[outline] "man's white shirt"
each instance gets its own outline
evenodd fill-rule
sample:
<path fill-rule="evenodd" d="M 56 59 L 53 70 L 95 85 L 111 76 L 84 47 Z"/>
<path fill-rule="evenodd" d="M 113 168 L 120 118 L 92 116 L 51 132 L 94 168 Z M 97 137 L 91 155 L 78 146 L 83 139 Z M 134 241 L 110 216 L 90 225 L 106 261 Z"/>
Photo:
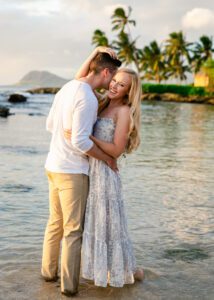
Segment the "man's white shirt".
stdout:
<path fill-rule="evenodd" d="M 56 94 L 46 122 L 46 129 L 52 133 L 52 137 L 50 147 L 45 166 L 48 171 L 59 173 L 84 174 L 88 174 L 89 165 L 88 158 L 84 153 L 92 148 L 93 144 L 89 137 L 92 133 L 93 127 L 97 117 L 98 102 L 89 84 L 78 80 L 72 80 L 62 87 L 62 89 Z M 64 129 L 69 129 L 72 131 L 70 140 L 66 139 L 64 135 Z"/>

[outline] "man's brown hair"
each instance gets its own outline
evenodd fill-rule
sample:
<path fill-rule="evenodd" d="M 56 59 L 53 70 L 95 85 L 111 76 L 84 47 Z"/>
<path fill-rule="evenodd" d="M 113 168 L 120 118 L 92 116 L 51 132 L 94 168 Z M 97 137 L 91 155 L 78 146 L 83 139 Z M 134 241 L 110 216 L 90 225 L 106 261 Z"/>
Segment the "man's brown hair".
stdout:
<path fill-rule="evenodd" d="M 109 72 L 114 72 L 117 68 L 121 66 L 121 61 L 117 59 L 113 58 L 107 53 L 101 52 L 100 54 L 99 52 L 91 62 L 89 68 L 89 72 L 94 72 L 95 74 L 99 74 L 103 69 L 107 68 L 111 71 Z"/>

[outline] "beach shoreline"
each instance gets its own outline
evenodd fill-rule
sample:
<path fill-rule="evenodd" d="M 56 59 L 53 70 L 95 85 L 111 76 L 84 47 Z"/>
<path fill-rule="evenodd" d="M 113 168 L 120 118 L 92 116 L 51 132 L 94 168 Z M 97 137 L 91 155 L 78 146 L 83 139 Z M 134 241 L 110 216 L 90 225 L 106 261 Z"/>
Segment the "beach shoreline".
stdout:
<path fill-rule="evenodd" d="M 207 104 L 214 105 L 214 96 L 203 96 L 195 95 L 183 96 L 178 94 L 172 93 L 143 93 L 142 96 L 142 101 L 158 101 L 169 102 L 188 103 Z M 31 94 L 55 94 L 61 89 L 58 87 L 53 87 L 55 88 L 49 87 L 42 87 L 40 88 L 30 89 L 25 92 L 27 92 Z"/>

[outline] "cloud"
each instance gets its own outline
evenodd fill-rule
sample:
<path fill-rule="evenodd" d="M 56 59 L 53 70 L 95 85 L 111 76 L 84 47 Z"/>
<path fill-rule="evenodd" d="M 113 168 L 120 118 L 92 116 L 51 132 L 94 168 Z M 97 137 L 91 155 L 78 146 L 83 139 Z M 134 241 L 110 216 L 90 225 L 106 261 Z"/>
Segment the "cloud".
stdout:
<path fill-rule="evenodd" d="M 126 9 L 130 4 L 133 9 L 131 16 L 137 23 L 136 27 L 131 26 L 131 30 L 133 38 L 140 36 L 137 41 L 138 47 L 143 47 L 153 40 L 160 42 L 164 40 L 170 32 L 184 29 L 184 33 L 188 35 L 188 39 L 195 42 L 201 34 L 213 35 L 214 29 L 213 23 L 211 20 L 210 11 L 213 19 L 213 13 L 211 9 L 213 6 L 213 0 L 205 0 L 207 9 L 201 9 L 206 14 L 200 12 L 199 16 L 191 17 L 190 13 L 195 11 L 194 7 L 201 7 L 200 0 L 180 0 L 179 6 L 177 0 L 154 0 L 150 1 L 134 0 L 109 0 L 104 2 L 103 0 L 80 0 L 76 1 L 66 0 L 0 0 L 0 27 L 1 37 L 0 60 L 0 84 L 16 82 L 27 72 L 33 69 L 48 70 L 66 78 L 70 78 L 93 48 L 91 44 L 91 40 L 94 30 L 98 28 L 104 31 L 111 42 L 115 37 L 116 33 L 111 31 L 112 26 L 110 17 L 113 13 L 116 7 L 122 7 Z M 190 23 L 184 22 L 185 28 L 182 28 L 181 22 L 188 14 L 188 20 L 196 18 L 197 25 L 201 23 L 201 19 L 205 19 L 205 24 L 196 30 Z"/>
<path fill-rule="evenodd" d="M 206 8 L 194 8 L 186 13 L 182 19 L 182 25 L 183 27 L 188 29 L 190 28 L 194 29 L 198 29 L 208 27 L 212 25 L 214 25 L 214 11 L 211 10 Z"/>
<path fill-rule="evenodd" d="M 19 5 L 19 8 L 25 11 L 28 15 L 37 16 L 50 16 L 55 14 L 59 12 L 60 8 L 59 2 L 56 0 L 51 0 L 53 1 L 47 0 L 45 1 L 36 1 L 29 2 L 22 4 Z"/>
<path fill-rule="evenodd" d="M 18 3 L 14 0 L 10 1 L 9 3 L 9 1 L 2 4 L 0 10 L 6 12 L 4 13 L 17 12 L 22 12 L 26 15 L 33 16 L 50 16 L 55 14 L 59 12 L 60 10 L 60 4 L 59 0 L 49 0 L 43 1 L 39 0 L 35 1 L 31 0 L 25 1 L 22 0 Z"/>

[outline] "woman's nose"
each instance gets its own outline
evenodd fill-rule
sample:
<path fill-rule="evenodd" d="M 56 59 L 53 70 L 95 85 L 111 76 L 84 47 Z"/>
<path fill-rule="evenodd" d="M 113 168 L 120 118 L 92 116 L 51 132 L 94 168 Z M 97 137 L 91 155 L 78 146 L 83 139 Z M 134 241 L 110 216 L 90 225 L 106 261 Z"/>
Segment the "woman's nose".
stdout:
<path fill-rule="evenodd" d="M 112 88 L 116 89 L 117 87 L 117 82 L 113 82 L 112 84 Z"/>

